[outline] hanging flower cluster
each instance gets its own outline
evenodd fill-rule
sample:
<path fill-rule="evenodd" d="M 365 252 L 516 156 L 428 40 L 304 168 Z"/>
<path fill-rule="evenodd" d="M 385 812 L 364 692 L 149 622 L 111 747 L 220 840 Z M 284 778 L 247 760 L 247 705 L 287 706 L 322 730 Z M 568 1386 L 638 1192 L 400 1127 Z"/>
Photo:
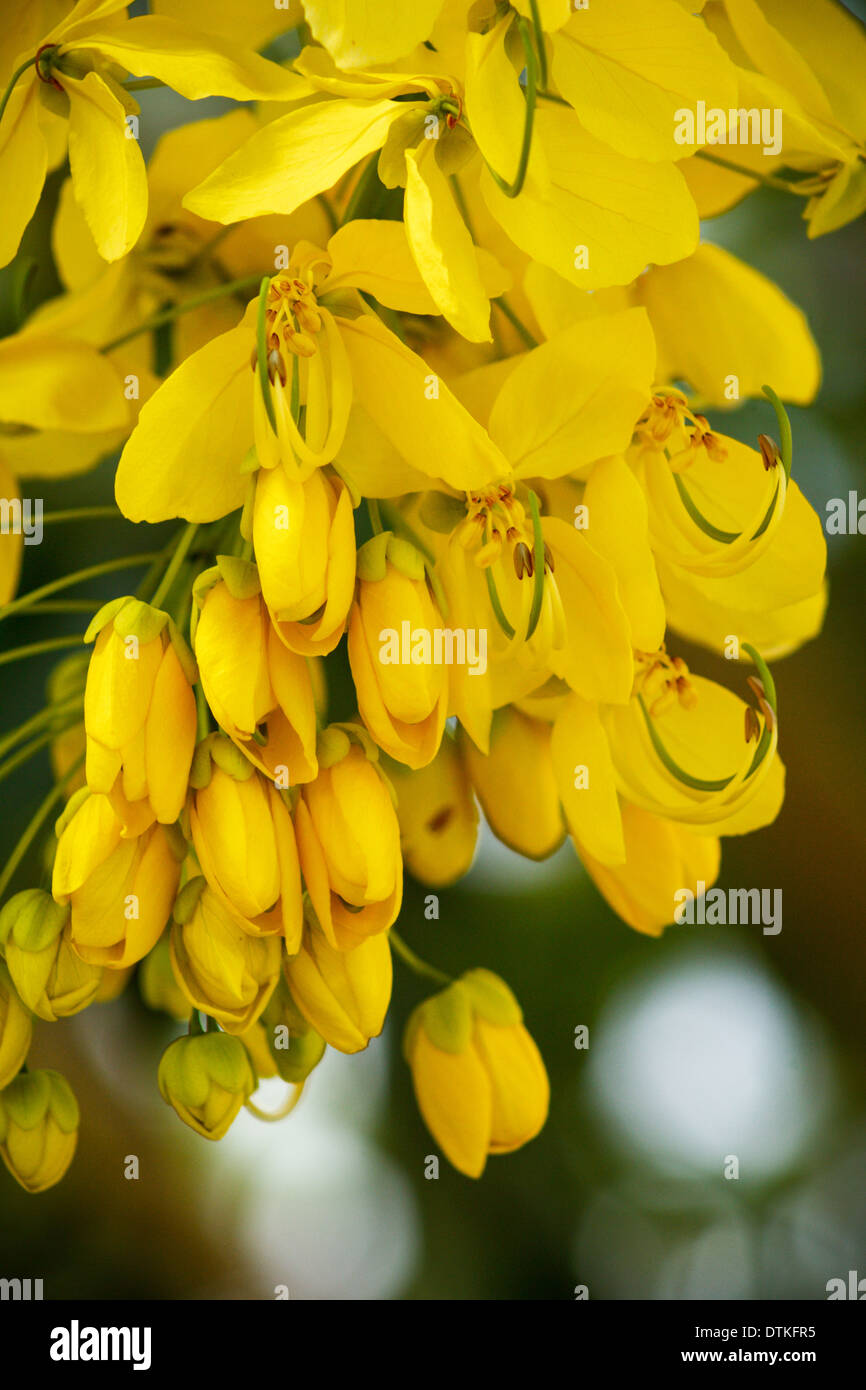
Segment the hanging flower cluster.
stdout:
<path fill-rule="evenodd" d="M 866 100 L 856 72 L 864 31 L 835 0 L 792 6 L 769 0 L 436 0 L 208 6 L 198 0 L 156 0 L 137 18 L 118 0 L 9 0 L 0 50 L 0 265 L 15 261 L 19 326 L 0 342 L 0 482 L 9 512 L 27 516 L 14 479 L 76 474 L 117 449 L 116 506 L 130 522 L 183 522 L 164 548 L 102 562 L 16 598 L 22 528 L 0 536 L 0 615 L 31 613 L 70 583 L 140 565 L 142 582 L 92 613 L 84 644 L 52 671 L 45 708 L 0 739 L 0 777 L 48 745 L 56 780 L 0 875 L 4 894 L 29 846 L 47 829 L 50 888 L 22 888 L 0 911 L 0 1154 L 23 1187 L 39 1192 L 63 1176 L 76 1146 L 78 1105 L 58 1072 L 26 1070 L 33 1017 L 52 1023 L 119 994 L 135 973 L 146 1004 L 189 1026 L 164 1052 L 157 1080 L 164 1099 L 199 1135 L 218 1140 L 253 1097 L 261 1078 L 282 1077 L 292 1105 L 327 1047 L 354 1054 L 382 1031 L 392 991 L 392 955 L 439 986 L 410 1016 L 404 1048 L 422 1115 L 443 1153 L 468 1176 L 538 1134 L 549 1108 L 546 1071 L 513 992 L 487 968 L 450 978 L 418 957 L 397 933 L 405 870 L 437 890 L 461 878 L 474 858 L 480 806 L 494 834 L 519 854 L 544 860 L 569 838 L 602 895 L 630 928 L 657 936 L 673 918 L 677 892 L 715 882 L 722 839 L 770 824 L 783 802 L 779 699 L 769 665 L 818 633 L 826 604 L 822 526 L 798 487 L 784 402 L 809 403 L 819 386 L 819 355 L 801 313 L 767 278 L 699 235 L 699 226 L 766 182 L 802 198 L 810 237 L 833 230 L 866 208 Z M 145 165 L 136 92 L 156 86 L 245 104 L 164 134 Z M 26 227 L 59 170 L 51 249 L 62 293 L 29 308 Z M 774 430 L 749 447 L 724 432 L 725 412 L 750 397 L 762 400 Z M 725 685 L 692 671 L 678 650 L 683 640 L 730 660 Z M 80 642 L 82 637 L 37 643 L 4 659 Z"/>

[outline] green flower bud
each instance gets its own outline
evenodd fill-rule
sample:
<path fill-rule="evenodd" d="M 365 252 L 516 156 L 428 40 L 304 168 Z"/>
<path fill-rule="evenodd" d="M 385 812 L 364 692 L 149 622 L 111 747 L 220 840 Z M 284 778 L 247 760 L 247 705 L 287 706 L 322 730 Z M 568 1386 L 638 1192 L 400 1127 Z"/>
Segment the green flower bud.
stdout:
<path fill-rule="evenodd" d="M 41 1192 L 54 1185 L 62 1178 L 70 1164 L 76 1148 L 79 1122 L 79 1109 L 74 1095 L 63 1075 L 51 1069 L 18 1074 L 0 1094 L 0 1154 L 13 1177 L 30 1193 Z"/>
<path fill-rule="evenodd" d="M 158 1081 L 162 1096 L 184 1122 L 205 1138 L 217 1140 L 224 1136 L 243 1105 L 256 1088 L 256 1080 L 246 1049 L 238 1037 L 221 1032 L 212 1032 L 207 1034 L 189 1035 L 175 1040 L 164 1053 L 159 1066 Z"/>
<path fill-rule="evenodd" d="M 14 985 L 24 1004 L 40 1018 L 52 1022 L 79 1012 L 93 1002 L 103 978 L 103 967 L 85 963 L 71 946 L 66 926 L 69 916 L 68 906 L 58 904 L 44 890 L 32 889 L 17 894 L 6 904 L 0 917 L 0 937 L 5 937 L 6 962 Z"/>
<path fill-rule="evenodd" d="M 8 971 L 4 965 L 0 964 L 0 1091 L 17 1075 L 29 1051 L 32 1032 L 31 1016 L 20 1000 Z"/>

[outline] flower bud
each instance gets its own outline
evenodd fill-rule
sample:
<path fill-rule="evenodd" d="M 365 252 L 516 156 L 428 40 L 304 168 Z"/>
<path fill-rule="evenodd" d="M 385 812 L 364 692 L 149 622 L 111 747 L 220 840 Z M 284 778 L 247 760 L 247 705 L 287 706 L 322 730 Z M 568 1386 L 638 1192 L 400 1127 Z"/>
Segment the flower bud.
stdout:
<path fill-rule="evenodd" d="M 284 1081 L 297 1085 L 305 1081 L 324 1055 L 326 1042 L 309 1024 L 292 999 L 286 980 L 282 977 L 261 1018 L 261 1023 L 274 1070 Z"/>
<path fill-rule="evenodd" d="M 243 759 L 240 767 L 227 770 L 214 762 L 208 783 L 195 791 L 190 808 L 190 825 L 194 846 L 204 875 L 215 892 L 245 930 L 252 934 L 283 934 L 289 951 L 297 950 L 302 930 L 302 906 L 299 861 L 291 815 L 282 795 Z M 239 756 L 225 739 L 211 744 L 215 757 L 223 759 L 226 748 Z"/>
<path fill-rule="evenodd" d="M 340 726 L 330 726 L 319 739 L 319 773 L 315 781 L 305 786 L 295 810 L 295 829 L 303 877 L 320 927 L 330 942 L 344 950 L 394 924 L 402 903 L 402 861 L 398 823 L 389 787 L 376 763 L 367 754 L 376 750 L 353 740 L 358 736 L 355 726 L 350 726 L 351 736 Z"/>
<path fill-rule="evenodd" d="M 13 1177 L 30 1193 L 41 1192 L 54 1185 L 63 1177 L 71 1162 L 76 1148 L 79 1120 L 78 1104 L 68 1083 L 60 1073 L 48 1069 L 18 1074 L 0 1093 L 0 1154 Z"/>
<path fill-rule="evenodd" d="M 284 961 L 284 973 L 294 1002 L 306 1020 L 327 1044 L 344 1053 L 355 1053 L 364 1049 L 370 1040 L 381 1032 L 390 1000 L 392 984 L 392 963 L 389 943 L 384 933 L 371 937 L 351 950 L 336 950 L 318 929 L 311 927 L 305 933 L 303 944 L 298 954 Z"/>
<path fill-rule="evenodd" d="M 481 1176 L 488 1154 L 508 1152 L 520 1147 L 538 1134 L 547 1116 L 550 1086 L 538 1049 L 522 1022 L 520 1006 L 503 981 L 485 969 L 467 971 L 459 980 L 421 1004 L 410 1017 L 405 1035 L 405 1053 L 411 1069 L 416 1098 L 425 1123 L 455 1168 L 471 1177 Z"/>
<path fill-rule="evenodd" d="M 435 755 L 441 741 L 448 705 L 448 668 L 443 663 L 444 650 L 436 663 L 435 633 L 442 645 L 443 619 L 429 591 L 422 556 L 411 544 L 386 532 L 373 537 L 358 553 L 358 593 L 349 622 L 348 652 L 361 717 L 380 747 L 397 761 L 416 769 L 427 765 Z"/>
<path fill-rule="evenodd" d="M 461 737 L 461 747 L 466 767 L 488 823 L 496 836 L 511 849 L 532 859 L 545 859 L 557 849 L 566 835 L 551 752 L 551 726 L 546 722 L 532 718 L 509 706 L 497 712 L 494 719 L 488 756 L 482 755 L 468 737 Z"/>
<path fill-rule="evenodd" d="M 48 1022 L 80 1012 L 94 1001 L 103 976 L 102 967 L 84 962 L 72 947 L 68 930 L 69 909 L 56 903 L 49 894 L 39 889 L 23 890 L 9 900 L 0 914 L 0 939 L 5 939 L 6 963 L 21 1000 L 35 1014 Z"/>
<path fill-rule="evenodd" d="M 177 890 L 185 845 L 175 828 L 154 825 L 135 838 L 123 838 L 123 827 L 107 796 L 82 792 L 72 799 L 56 826 L 59 839 L 52 878 L 52 894 L 56 902 L 70 905 L 69 940 L 82 961 L 121 970 L 143 958 L 159 938 L 170 915 Z"/>
<path fill-rule="evenodd" d="M 216 582 L 204 592 L 193 639 L 202 685 L 209 705 L 218 723 L 254 764 L 283 788 L 308 781 L 316 774 L 316 708 L 312 678 L 307 659 L 289 650 L 276 632 L 259 589 L 255 565 L 246 565 L 239 577 L 234 568 L 243 564 L 220 556 L 220 571 L 225 570 L 230 578 Z"/>
<path fill-rule="evenodd" d="M 220 1032 L 183 1036 L 170 1043 L 159 1064 L 158 1083 L 163 1098 L 186 1124 L 205 1138 L 217 1140 L 223 1137 L 235 1119 L 241 1107 L 256 1088 L 256 1080 L 247 1052 L 239 1038 Z"/>
<path fill-rule="evenodd" d="M 128 835 L 138 834 L 154 821 L 173 824 L 183 807 L 196 735 L 196 710 L 192 684 L 196 676 L 194 663 L 180 634 L 166 614 L 132 598 L 115 600 L 97 613 L 86 634 L 86 641 L 96 639 L 87 677 L 84 706 L 87 741 L 86 781 L 91 790 L 109 795 Z"/>
<path fill-rule="evenodd" d="M 142 962 L 138 976 L 138 982 L 142 998 L 150 1009 L 162 1012 L 179 1022 L 188 1021 L 191 1011 L 190 1002 L 177 982 L 171 962 L 168 935 L 163 935 Z"/>
<path fill-rule="evenodd" d="M 318 470 L 303 483 L 289 479 L 282 467 L 260 470 L 257 478 L 253 522 L 253 538 L 263 595 L 282 639 L 291 650 L 302 655 L 325 655 L 334 649 L 341 638 L 352 601 L 355 580 L 356 546 L 351 498 L 344 485 Z"/>
<path fill-rule="evenodd" d="M 278 936 L 254 936 L 244 930 L 212 889 L 205 887 L 188 919 L 173 925 L 170 937 L 170 957 L 176 980 L 192 1007 L 215 1017 L 229 1034 L 243 1033 L 259 1017 L 279 978 L 281 942 Z"/>
<path fill-rule="evenodd" d="M 0 961 L 0 1090 L 7 1086 L 19 1071 L 27 1056 L 30 1047 L 32 1032 L 31 1016 L 20 1000 L 6 966 Z"/>
<path fill-rule="evenodd" d="M 389 764 L 388 773 L 395 788 L 404 862 L 413 875 L 423 883 L 436 887 L 451 884 L 468 872 L 475 852 L 478 823 L 478 813 L 470 782 L 456 745 L 450 737 L 445 737 L 433 762 L 421 769 L 413 772 L 395 763 Z"/>

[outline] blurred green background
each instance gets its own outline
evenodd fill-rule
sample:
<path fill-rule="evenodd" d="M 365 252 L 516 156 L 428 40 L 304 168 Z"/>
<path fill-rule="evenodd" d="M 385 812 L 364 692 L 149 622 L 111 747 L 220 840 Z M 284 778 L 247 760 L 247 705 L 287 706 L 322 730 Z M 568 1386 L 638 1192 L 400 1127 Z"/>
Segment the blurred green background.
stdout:
<path fill-rule="evenodd" d="M 415 950 L 452 972 L 483 963 L 513 985 L 551 1075 L 552 1113 L 540 1138 L 516 1155 L 492 1159 L 479 1183 L 462 1177 L 442 1161 L 438 1181 L 425 1178 L 425 1157 L 436 1150 L 418 1115 L 399 1045 L 403 1023 L 425 988 L 399 965 L 386 1034 L 356 1059 L 329 1052 L 293 1117 L 268 1127 L 243 1113 L 224 1142 L 211 1146 L 185 1130 L 155 1089 L 158 1056 L 176 1030 L 143 1009 L 136 990 L 59 1026 L 38 1025 L 34 1056 L 67 1074 L 80 1100 L 83 1120 L 77 1159 L 62 1186 L 33 1199 L 0 1172 L 0 1276 L 43 1277 L 46 1298 L 271 1298 L 280 1284 L 295 1298 L 572 1298 L 579 1284 L 594 1298 L 824 1298 L 827 1279 L 866 1269 L 866 931 L 864 927 L 864 594 L 866 535 L 829 537 L 830 607 L 822 638 L 776 666 L 789 790 L 778 822 L 761 833 L 725 842 L 721 886 L 781 886 L 785 925 L 777 937 L 746 927 L 670 927 L 660 942 L 636 935 L 605 907 L 568 847 L 544 866 L 525 863 L 484 834 L 476 865 L 464 883 L 441 893 L 439 921 L 424 920 L 424 890 L 409 883 L 399 929 Z M 824 358 L 824 383 L 815 407 L 792 410 L 795 476 L 822 518 L 828 499 L 866 492 L 862 453 L 866 417 L 864 223 L 809 243 L 796 199 L 764 189 L 703 231 L 772 277 L 806 311 Z M 152 547 L 145 528 L 114 519 L 55 528 L 26 553 L 22 592 L 85 563 Z M 51 783 L 46 756 L 0 786 L 4 854 Z M 2 668 L 3 729 L 39 708 L 51 660 L 44 658 Z M 111 500 L 113 460 L 68 482 L 28 487 L 52 508 Z M 143 93 L 143 144 L 180 121 L 217 113 L 219 102 L 184 103 L 168 92 Z M 84 627 L 80 616 L 7 620 L 0 631 L 4 648 Z M 46 247 L 56 179 L 24 248 L 39 261 L 35 302 L 56 291 Z M 770 409 L 753 404 L 715 423 L 748 442 L 774 425 Z M 0 272 L 0 329 L 8 333 L 13 278 Z M 46 881 L 34 852 L 16 877 L 16 888 Z M 111 598 L 122 581 L 111 576 L 85 592 Z M 696 669 L 724 679 L 723 664 L 702 653 Z M 139 1180 L 124 1179 L 126 1156 L 140 1159 Z M 589 1026 L 589 1049 L 573 1045 L 577 1026 Z M 739 1179 L 723 1177 L 728 1155 L 739 1158 Z"/>

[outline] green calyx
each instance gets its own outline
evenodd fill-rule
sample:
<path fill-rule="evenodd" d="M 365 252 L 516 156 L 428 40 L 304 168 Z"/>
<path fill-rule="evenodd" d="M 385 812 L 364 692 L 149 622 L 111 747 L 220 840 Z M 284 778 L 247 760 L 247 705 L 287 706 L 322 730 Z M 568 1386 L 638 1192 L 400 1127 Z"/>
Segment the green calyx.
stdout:
<path fill-rule="evenodd" d="M 22 951 L 36 953 L 46 949 L 52 945 L 62 933 L 69 916 L 69 906 L 56 903 L 48 893 L 40 889 L 28 889 L 14 895 L 5 905 L 0 913 L 0 946 L 12 942 Z"/>

